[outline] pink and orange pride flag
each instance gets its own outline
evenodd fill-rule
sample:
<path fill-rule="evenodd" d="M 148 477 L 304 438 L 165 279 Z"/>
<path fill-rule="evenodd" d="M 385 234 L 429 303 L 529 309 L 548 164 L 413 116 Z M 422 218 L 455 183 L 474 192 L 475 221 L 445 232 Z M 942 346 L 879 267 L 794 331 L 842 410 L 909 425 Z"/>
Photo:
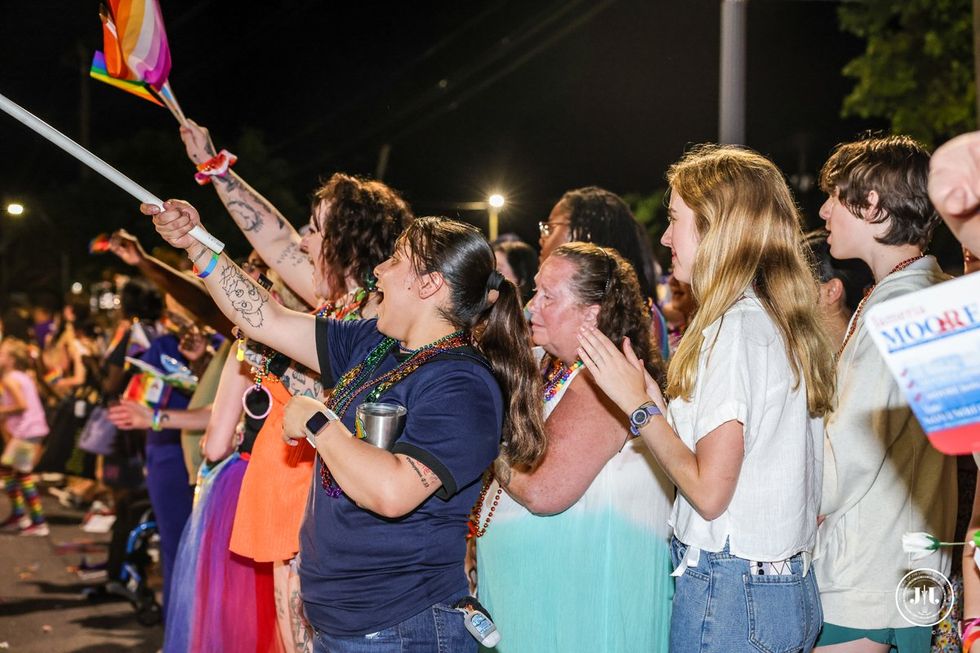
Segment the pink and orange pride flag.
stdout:
<path fill-rule="evenodd" d="M 183 123 L 185 118 L 169 86 L 168 79 L 171 67 L 171 57 L 161 11 L 157 0 L 109 0 L 109 5 L 100 6 L 100 16 L 103 26 L 104 56 L 97 52 L 90 74 L 95 78 L 147 99 L 144 92 L 161 101 L 170 109 L 179 122 Z M 109 81 L 106 77 L 127 83 L 120 84 Z"/>
<path fill-rule="evenodd" d="M 107 68 L 110 75 L 118 79 L 144 82 L 159 92 L 167 81 L 171 67 L 171 58 L 161 11 L 157 0 L 109 0 L 109 7 L 102 6 L 100 13 L 103 24 L 103 34 Z"/>

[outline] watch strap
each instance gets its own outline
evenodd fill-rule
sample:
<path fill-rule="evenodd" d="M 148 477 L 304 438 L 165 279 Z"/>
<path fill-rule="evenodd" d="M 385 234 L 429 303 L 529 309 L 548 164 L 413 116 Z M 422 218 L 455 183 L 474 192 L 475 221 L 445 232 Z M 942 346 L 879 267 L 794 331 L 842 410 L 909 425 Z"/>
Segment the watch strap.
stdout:
<path fill-rule="evenodd" d="M 630 413 L 630 431 L 635 436 L 640 436 L 639 429 L 646 425 L 654 415 L 662 415 L 662 412 L 656 404 L 652 401 L 648 401 Z"/>

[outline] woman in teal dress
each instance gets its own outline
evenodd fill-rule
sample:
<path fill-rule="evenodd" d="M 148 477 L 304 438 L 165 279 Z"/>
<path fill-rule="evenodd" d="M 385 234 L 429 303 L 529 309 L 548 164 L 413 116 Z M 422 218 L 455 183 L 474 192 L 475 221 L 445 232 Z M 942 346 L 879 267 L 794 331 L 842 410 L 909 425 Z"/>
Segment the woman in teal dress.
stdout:
<path fill-rule="evenodd" d="M 480 600 L 491 613 L 503 638 L 495 650 L 500 653 L 667 651 L 673 582 L 670 571 L 668 519 L 675 491 L 640 438 L 634 438 L 627 421 L 609 404 L 579 360 L 577 335 L 582 326 L 595 325 L 616 343 L 628 336 L 654 378 L 662 377 L 662 363 L 649 338 L 650 319 L 632 267 L 612 249 L 572 242 L 557 248 L 542 266 L 536 280 L 537 292 L 529 306 L 534 342 L 544 350 L 542 369 L 545 376 L 544 409 L 549 444 L 544 460 L 531 472 L 512 468 L 499 461 L 475 513 Z"/>

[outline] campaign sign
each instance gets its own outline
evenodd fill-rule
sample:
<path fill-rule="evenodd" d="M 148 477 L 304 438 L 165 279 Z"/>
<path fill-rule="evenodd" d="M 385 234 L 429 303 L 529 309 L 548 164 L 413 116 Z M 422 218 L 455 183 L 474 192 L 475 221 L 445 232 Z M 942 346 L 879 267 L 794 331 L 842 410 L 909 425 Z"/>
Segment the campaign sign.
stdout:
<path fill-rule="evenodd" d="M 866 311 L 865 324 L 905 395 L 910 406 L 935 448 L 947 454 L 962 454 L 980 451 L 980 273 L 975 273 L 881 303 Z"/>

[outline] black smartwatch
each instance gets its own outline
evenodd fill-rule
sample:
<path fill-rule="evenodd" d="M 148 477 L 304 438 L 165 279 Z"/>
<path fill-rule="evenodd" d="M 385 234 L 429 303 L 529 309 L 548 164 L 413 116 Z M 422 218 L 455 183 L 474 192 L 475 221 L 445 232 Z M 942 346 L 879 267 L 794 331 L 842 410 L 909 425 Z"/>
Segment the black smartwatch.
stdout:
<path fill-rule="evenodd" d="M 316 449 L 316 436 L 331 422 L 339 419 L 337 415 L 329 409 L 325 408 L 314 413 L 305 423 L 305 427 L 307 434 L 305 439 Z"/>
<path fill-rule="evenodd" d="M 633 436 L 635 437 L 640 435 L 639 430 L 648 423 L 653 416 L 662 415 L 662 413 L 655 403 L 651 401 L 643 404 L 633 411 L 630 415 L 630 430 Z"/>

